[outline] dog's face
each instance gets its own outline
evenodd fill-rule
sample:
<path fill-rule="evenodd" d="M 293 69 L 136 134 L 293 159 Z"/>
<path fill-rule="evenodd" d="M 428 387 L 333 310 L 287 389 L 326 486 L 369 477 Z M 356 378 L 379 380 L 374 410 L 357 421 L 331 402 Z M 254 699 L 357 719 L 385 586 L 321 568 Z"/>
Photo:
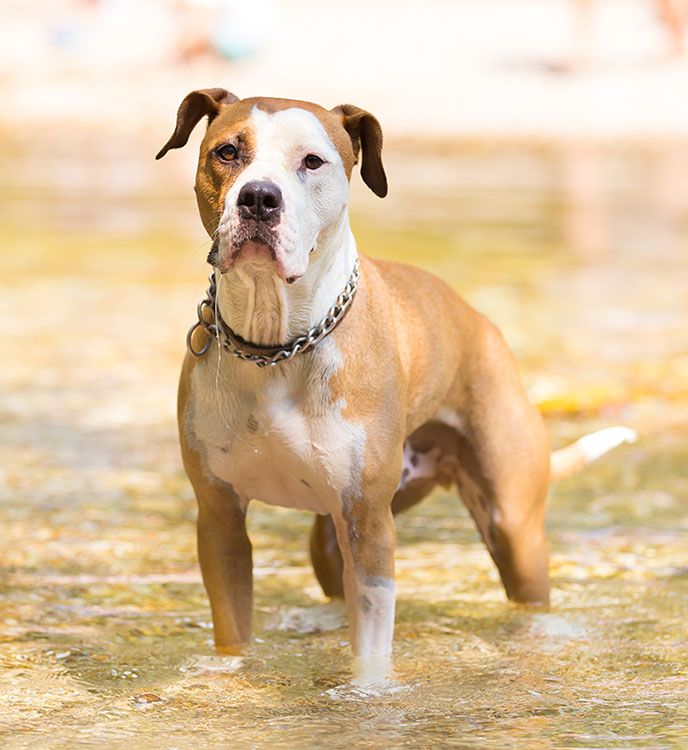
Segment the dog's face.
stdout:
<path fill-rule="evenodd" d="M 222 89 L 210 89 L 189 93 L 179 108 L 175 132 L 156 158 L 162 157 L 169 149 L 184 146 L 196 122 L 208 115 L 209 125 L 201 146 L 195 188 L 202 222 L 214 241 L 209 261 L 223 272 L 234 266 L 271 264 L 274 271 L 288 284 L 306 273 L 310 256 L 339 227 L 347 205 L 349 180 L 360 150 L 362 154 L 362 178 L 379 197 L 387 194 L 387 183 L 381 159 L 382 135 L 379 123 L 371 114 L 351 105 L 343 105 L 329 111 L 311 103 L 280 99 L 256 98 L 241 100 Z"/>

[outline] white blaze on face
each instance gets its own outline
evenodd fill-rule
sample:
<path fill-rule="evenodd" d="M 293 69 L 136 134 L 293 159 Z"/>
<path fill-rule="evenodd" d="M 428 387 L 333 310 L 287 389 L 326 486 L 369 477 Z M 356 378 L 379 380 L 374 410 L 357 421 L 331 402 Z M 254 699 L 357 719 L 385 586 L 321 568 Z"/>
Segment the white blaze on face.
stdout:
<path fill-rule="evenodd" d="M 317 245 L 319 236 L 324 231 L 337 225 L 345 210 L 348 198 L 348 182 L 341 158 L 317 117 L 305 109 L 295 108 L 268 113 L 255 107 L 250 118 L 255 140 L 255 153 L 252 161 L 243 171 L 226 195 L 224 211 L 220 224 L 221 251 L 230 254 L 237 250 L 232 245 L 232 237 L 237 235 L 241 220 L 237 208 L 237 200 L 242 187 L 251 181 L 266 181 L 275 184 L 282 192 L 282 209 L 280 221 L 275 230 L 276 243 L 273 248 L 278 272 L 283 278 L 298 277 L 306 272 L 310 252 Z M 320 157 L 325 162 L 317 169 L 307 169 L 303 160 L 310 154 Z"/>

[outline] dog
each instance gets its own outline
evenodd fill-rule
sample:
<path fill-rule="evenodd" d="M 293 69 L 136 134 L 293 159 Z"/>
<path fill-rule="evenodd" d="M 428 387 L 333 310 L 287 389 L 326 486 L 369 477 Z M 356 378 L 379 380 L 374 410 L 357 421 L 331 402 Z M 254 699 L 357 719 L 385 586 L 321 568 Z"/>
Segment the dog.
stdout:
<path fill-rule="evenodd" d="M 378 120 L 366 110 L 347 104 L 328 110 L 309 102 L 270 98 L 241 99 L 221 88 L 191 91 L 179 106 L 174 133 L 156 158 L 185 145 L 195 125 L 206 116 L 209 124 L 200 148 L 195 188 L 202 223 L 212 239 L 210 288 L 190 333 L 179 385 L 178 418 L 183 462 L 198 502 L 198 556 L 212 611 L 217 652 L 236 655 L 250 642 L 252 617 L 252 557 L 245 516 L 251 499 L 317 513 L 309 547 L 315 572 L 326 596 L 345 598 L 356 679 L 360 682 L 382 681 L 390 673 L 395 607 L 395 514 L 423 499 L 437 484 L 457 487 L 497 567 L 509 600 L 542 606 L 549 602 L 548 556 L 544 520 L 549 481 L 575 471 L 634 434 L 624 427 L 603 429 L 552 455 L 542 416 L 527 398 L 512 355 L 498 330 L 439 279 L 417 267 L 360 256 L 349 224 L 348 199 L 350 176 L 360 157 L 362 181 L 380 198 L 388 189 L 382 158 L 383 134 Z"/>

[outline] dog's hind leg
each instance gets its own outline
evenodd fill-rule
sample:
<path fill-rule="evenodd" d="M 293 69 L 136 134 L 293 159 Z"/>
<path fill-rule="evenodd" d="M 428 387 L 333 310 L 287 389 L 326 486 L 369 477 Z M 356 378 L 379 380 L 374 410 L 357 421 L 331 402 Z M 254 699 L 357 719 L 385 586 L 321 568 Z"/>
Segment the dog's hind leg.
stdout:
<path fill-rule="evenodd" d="M 548 555 L 545 535 L 544 516 L 547 486 L 533 481 L 531 462 L 524 462 L 521 469 L 515 474 L 505 468 L 503 474 L 497 473 L 477 458 L 474 450 L 465 446 L 460 452 L 461 464 L 455 476 L 460 495 L 472 516 L 490 555 L 497 567 L 508 598 L 516 602 L 545 606 L 549 601 Z"/>
<path fill-rule="evenodd" d="M 330 598 L 344 598 L 343 569 L 343 562 L 336 536 L 336 529 L 331 515 L 317 515 L 310 533 L 310 555 L 315 575 L 325 595 Z"/>
<path fill-rule="evenodd" d="M 518 602 L 545 606 L 549 600 L 548 556 L 545 533 L 545 510 L 549 481 L 549 441 L 540 414 L 524 398 L 509 402 L 498 398 L 494 401 L 481 398 L 479 419 L 469 424 L 465 434 L 457 433 L 454 477 L 461 497 L 471 514 L 497 568 L 509 599 Z"/>

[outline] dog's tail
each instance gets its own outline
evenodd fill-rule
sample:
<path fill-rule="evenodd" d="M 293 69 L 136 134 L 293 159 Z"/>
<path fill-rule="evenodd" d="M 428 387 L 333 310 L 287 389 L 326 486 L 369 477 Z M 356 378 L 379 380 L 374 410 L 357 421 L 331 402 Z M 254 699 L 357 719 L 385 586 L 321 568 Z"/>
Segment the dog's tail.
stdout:
<path fill-rule="evenodd" d="M 590 434 L 563 448 L 555 451 L 551 455 L 550 464 L 552 482 L 574 475 L 591 463 L 611 450 L 624 443 L 634 443 L 637 439 L 637 432 L 627 427 L 617 426 L 600 430 Z"/>

